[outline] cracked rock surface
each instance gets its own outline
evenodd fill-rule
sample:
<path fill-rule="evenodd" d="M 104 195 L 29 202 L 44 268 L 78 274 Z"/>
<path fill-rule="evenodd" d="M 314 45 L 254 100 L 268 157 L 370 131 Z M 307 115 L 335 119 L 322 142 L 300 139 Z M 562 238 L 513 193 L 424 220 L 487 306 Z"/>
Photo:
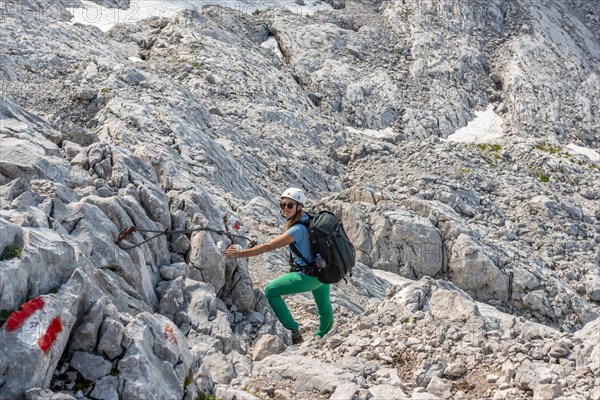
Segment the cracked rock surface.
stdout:
<path fill-rule="evenodd" d="M 0 72 L 0 399 L 53 399 L 233 399 L 600 399 L 600 205 L 599 114 L 600 16 L 594 2 L 577 0 L 405 1 L 330 0 L 310 14 L 275 6 L 248 14 L 213 4 L 115 26 L 105 32 L 94 26 L 69 22 L 79 2 L 39 0 L 3 2 Z M 305 189 L 310 212 L 326 208 L 338 215 L 356 248 L 357 261 L 352 278 L 331 287 L 336 320 L 334 329 L 321 340 L 311 337 L 318 324 L 318 311 L 309 293 L 286 298 L 306 341 L 294 346 L 261 292 L 268 281 L 288 270 L 286 250 L 274 251 L 249 260 L 225 258 L 223 252 L 231 244 L 248 247 L 248 238 L 263 244 L 281 232 L 283 221 L 277 211 L 278 194 L 291 185 Z M 448 138 L 488 107 L 502 122 L 503 135 L 480 143 L 460 143 Z M 126 12 L 132 4 L 126 0 L 93 0 L 96 5 Z M 166 229 L 179 232 L 150 239 Z M 586 147 L 588 156 L 572 149 Z"/>

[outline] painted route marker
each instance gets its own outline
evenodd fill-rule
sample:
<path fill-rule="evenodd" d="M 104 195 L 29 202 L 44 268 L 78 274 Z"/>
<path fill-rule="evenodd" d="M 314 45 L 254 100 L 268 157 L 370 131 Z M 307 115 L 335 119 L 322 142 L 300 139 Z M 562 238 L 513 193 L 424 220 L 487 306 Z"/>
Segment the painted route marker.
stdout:
<path fill-rule="evenodd" d="M 171 345 L 175 346 L 178 344 L 177 339 L 175 333 L 171 324 L 166 324 L 164 330 L 164 338 L 167 343 Z"/>
<path fill-rule="evenodd" d="M 27 345 L 32 346 L 37 345 L 44 353 L 48 353 L 56 339 L 58 335 L 62 330 L 62 320 L 52 312 L 48 312 L 44 309 L 46 304 L 39 296 L 20 306 L 21 310 L 14 311 L 6 321 L 5 325 L 7 333 L 14 333 L 19 340 Z"/>
<path fill-rule="evenodd" d="M 9 332 L 13 332 L 22 327 L 23 325 L 35 311 L 42 309 L 44 306 L 44 301 L 39 297 L 37 297 L 22 305 L 21 309 L 14 312 L 10 315 L 6 322 L 6 330 Z"/>

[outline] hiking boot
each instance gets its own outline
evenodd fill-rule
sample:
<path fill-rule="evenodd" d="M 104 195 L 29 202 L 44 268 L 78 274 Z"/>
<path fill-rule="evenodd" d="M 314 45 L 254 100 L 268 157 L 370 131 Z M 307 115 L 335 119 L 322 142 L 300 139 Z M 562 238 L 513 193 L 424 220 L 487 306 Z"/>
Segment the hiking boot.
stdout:
<path fill-rule="evenodd" d="M 297 344 L 302 342 L 303 340 L 302 334 L 301 334 L 299 330 L 295 330 L 293 329 L 291 330 L 292 344 Z"/>

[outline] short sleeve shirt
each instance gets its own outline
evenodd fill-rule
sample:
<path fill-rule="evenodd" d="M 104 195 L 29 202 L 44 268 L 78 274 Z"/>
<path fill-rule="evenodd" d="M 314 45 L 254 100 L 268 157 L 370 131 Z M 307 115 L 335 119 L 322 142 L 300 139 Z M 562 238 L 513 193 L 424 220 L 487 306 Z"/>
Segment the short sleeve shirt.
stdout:
<path fill-rule="evenodd" d="M 294 242 L 296 246 L 304 258 L 308 260 L 310 264 L 313 261 L 309 236 L 308 228 L 300 223 L 297 223 L 286 231 L 294 238 Z M 292 254 L 298 264 L 302 266 L 307 265 L 304 261 L 294 253 L 292 251 Z M 300 221 L 303 222 L 309 222 L 309 217 L 305 214 Z M 291 246 L 288 246 L 290 250 L 291 252 Z"/>

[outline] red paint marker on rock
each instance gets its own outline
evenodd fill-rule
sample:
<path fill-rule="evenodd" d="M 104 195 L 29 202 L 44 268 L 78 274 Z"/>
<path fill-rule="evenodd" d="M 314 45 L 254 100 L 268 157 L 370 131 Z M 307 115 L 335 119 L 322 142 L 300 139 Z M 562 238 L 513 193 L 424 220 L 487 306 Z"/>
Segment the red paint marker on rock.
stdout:
<path fill-rule="evenodd" d="M 8 333 L 15 333 L 19 330 L 22 330 L 17 334 L 20 341 L 31 346 L 37 344 L 44 353 L 48 353 L 62 330 L 62 322 L 60 317 L 56 316 L 50 321 L 51 316 L 44 311 L 45 302 L 39 297 L 37 297 L 22 305 L 20 310 L 14 311 L 6 321 L 5 328 Z M 42 335 L 42 329 L 46 329 Z"/>
<path fill-rule="evenodd" d="M 176 336 L 174 331 L 172 325 L 168 324 L 166 324 L 164 330 L 164 339 L 174 345 L 178 344 Z"/>
<path fill-rule="evenodd" d="M 25 322 L 34 312 L 43 308 L 44 304 L 43 300 L 39 297 L 37 297 L 22 305 L 20 310 L 14 311 L 9 317 L 6 322 L 6 329 L 8 333 L 13 332 L 22 327 Z"/>
<path fill-rule="evenodd" d="M 51 347 L 55 341 L 57 336 L 62 330 L 62 323 L 60 317 L 55 317 L 52 321 L 46 332 L 38 341 L 40 348 L 47 354 Z"/>

